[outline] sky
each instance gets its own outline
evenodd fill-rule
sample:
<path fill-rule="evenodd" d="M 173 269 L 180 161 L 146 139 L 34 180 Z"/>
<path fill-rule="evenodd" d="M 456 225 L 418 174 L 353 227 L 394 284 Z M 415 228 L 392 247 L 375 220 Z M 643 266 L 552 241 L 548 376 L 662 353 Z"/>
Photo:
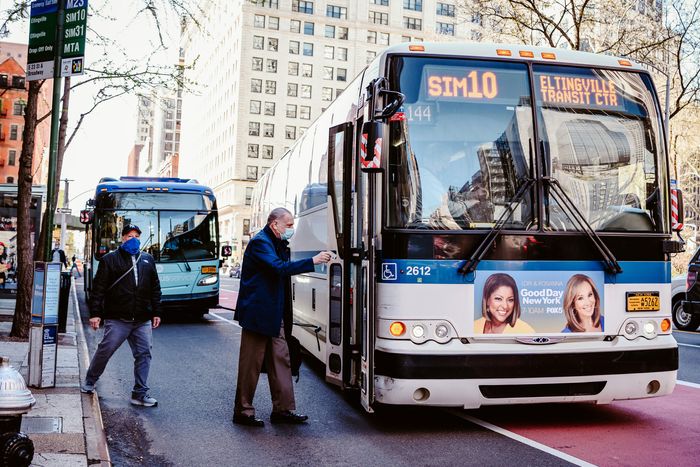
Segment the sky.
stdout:
<path fill-rule="evenodd" d="M 136 135 L 136 95 L 131 95 L 114 99 L 101 105 L 85 119 L 65 155 L 61 179 L 70 178 L 69 196 L 73 199 L 69 205 L 75 216 L 84 208 L 85 201 L 91 197 L 100 178 L 108 176 L 115 177 L 126 175 L 128 155 L 133 146 Z M 86 46 L 85 67 L 89 69 L 91 65 L 91 56 L 102 55 L 103 48 L 90 44 L 92 30 L 98 30 L 102 34 L 118 42 L 130 58 L 143 61 L 147 50 L 153 50 L 158 39 L 153 23 L 145 14 L 136 16 L 145 0 L 90 0 L 90 11 L 97 9 L 105 16 L 113 18 L 112 22 L 90 14 L 88 21 L 88 42 Z M 86 84 L 71 92 L 68 136 L 72 133 L 80 114 L 90 109 L 93 104 L 93 94 L 99 88 Z M 166 17 L 168 25 L 164 39 L 168 49 L 151 60 L 161 64 L 177 62 L 179 31 L 176 18 L 171 14 Z M 28 41 L 28 19 L 22 24 L 14 24 L 6 41 L 24 43 Z M 84 76 L 72 78 L 73 84 L 91 76 L 88 71 Z M 0 11 L 4 10 L 11 0 L 0 0 Z M 121 56 L 108 51 L 111 57 Z M 64 202 L 60 198 L 59 207 Z"/>

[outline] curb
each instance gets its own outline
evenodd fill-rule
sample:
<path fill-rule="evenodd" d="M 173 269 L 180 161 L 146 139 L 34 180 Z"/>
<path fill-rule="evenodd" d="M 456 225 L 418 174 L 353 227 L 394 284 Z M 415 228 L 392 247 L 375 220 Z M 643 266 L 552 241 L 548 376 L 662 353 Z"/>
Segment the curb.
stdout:
<path fill-rule="evenodd" d="M 112 465 L 102 418 L 99 400 L 97 393 L 85 394 L 81 392 L 81 397 L 87 461 L 88 465 L 94 465 L 98 464 L 107 467 Z M 74 278 L 71 276 L 71 292 L 73 300 L 78 344 L 80 383 L 84 382 L 89 362 L 89 354 L 82 323 Z"/>

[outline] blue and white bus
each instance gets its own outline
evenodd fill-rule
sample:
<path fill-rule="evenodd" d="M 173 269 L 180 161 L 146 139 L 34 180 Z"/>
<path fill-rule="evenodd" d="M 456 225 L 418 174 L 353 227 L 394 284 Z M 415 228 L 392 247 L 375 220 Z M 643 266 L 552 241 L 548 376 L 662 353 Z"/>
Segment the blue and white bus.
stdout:
<path fill-rule="evenodd" d="M 370 412 L 375 404 L 418 404 L 472 408 L 494 404 L 589 401 L 600 403 L 668 394 L 674 389 L 678 364 L 678 347 L 671 333 L 670 255 L 680 249 L 671 227 L 669 165 L 658 98 L 649 72 L 628 60 L 579 52 L 517 45 L 424 43 L 390 46 L 365 69 L 258 182 L 253 195 L 253 230 L 262 229 L 269 209 L 284 205 L 295 215 L 297 231 L 291 242 L 293 258 L 307 257 L 327 248 L 338 253 L 331 265 L 293 278 L 292 298 L 297 336 L 307 350 L 325 364 L 327 380 L 344 388 L 359 388 L 363 406 Z"/>
<path fill-rule="evenodd" d="M 162 290 L 162 300 L 165 310 L 184 312 L 191 315 L 203 315 L 208 309 L 218 305 L 219 292 L 218 219 L 216 199 L 211 189 L 192 180 L 173 178 L 122 177 L 118 179 L 104 177 L 97 186 L 94 199 L 88 202 L 91 213 L 81 215 L 88 224 L 86 230 L 85 290 L 88 295 L 101 257 L 119 247 L 121 243 L 121 228 L 127 224 L 135 224 L 142 230 L 140 247 L 155 258 Z"/>

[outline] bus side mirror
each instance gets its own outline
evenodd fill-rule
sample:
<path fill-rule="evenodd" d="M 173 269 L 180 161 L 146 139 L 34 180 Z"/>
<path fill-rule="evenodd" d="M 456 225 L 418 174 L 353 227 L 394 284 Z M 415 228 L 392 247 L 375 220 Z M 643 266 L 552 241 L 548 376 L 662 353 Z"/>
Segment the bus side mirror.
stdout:
<path fill-rule="evenodd" d="M 94 211 L 90 210 L 81 210 L 80 213 L 80 223 L 86 225 L 92 223 Z"/>
<path fill-rule="evenodd" d="M 221 247 L 221 256 L 225 258 L 232 256 L 232 246 L 228 245 L 225 245 Z"/>
<path fill-rule="evenodd" d="M 671 221 L 672 230 L 678 232 L 683 231 L 684 223 L 684 207 L 682 189 L 675 187 L 671 187 Z"/>
<path fill-rule="evenodd" d="M 365 122 L 362 127 L 362 133 L 361 137 L 359 161 L 363 172 L 377 172 L 382 170 L 381 164 L 382 162 L 382 151 L 384 140 L 385 125 L 380 122 Z"/>

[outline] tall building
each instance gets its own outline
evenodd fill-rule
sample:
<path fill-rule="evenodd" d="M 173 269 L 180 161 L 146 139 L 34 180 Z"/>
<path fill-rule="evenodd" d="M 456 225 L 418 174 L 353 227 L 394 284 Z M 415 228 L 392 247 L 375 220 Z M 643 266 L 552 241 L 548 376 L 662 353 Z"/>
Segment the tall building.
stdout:
<path fill-rule="evenodd" d="M 183 102 L 181 173 L 195 178 L 213 188 L 218 199 L 221 241 L 234 246 L 234 258 L 239 258 L 249 238 L 251 194 L 255 183 L 345 87 L 378 53 L 389 45 L 409 41 L 464 40 L 471 37 L 472 25 L 456 19 L 455 0 L 315 0 L 311 1 L 293 0 L 213 0 L 201 6 L 201 17 L 184 28 L 183 40 L 188 79 L 203 86 L 199 93 L 185 95 Z"/>

